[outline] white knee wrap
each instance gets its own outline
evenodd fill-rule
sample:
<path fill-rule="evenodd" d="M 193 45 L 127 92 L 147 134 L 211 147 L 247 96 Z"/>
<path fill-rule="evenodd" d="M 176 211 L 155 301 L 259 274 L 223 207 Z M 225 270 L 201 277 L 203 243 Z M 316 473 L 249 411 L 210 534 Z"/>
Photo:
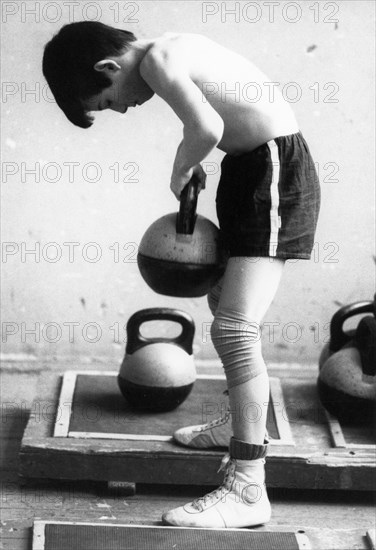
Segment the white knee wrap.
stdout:
<path fill-rule="evenodd" d="M 228 386 L 230 388 L 248 381 L 266 371 L 266 369 L 261 350 L 261 334 L 259 325 L 246 317 L 245 315 L 229 309 L 221 308 L 216 313 L 211 329 L 211 335 L 214 346 L 222 362 L 226 374 Z"/>

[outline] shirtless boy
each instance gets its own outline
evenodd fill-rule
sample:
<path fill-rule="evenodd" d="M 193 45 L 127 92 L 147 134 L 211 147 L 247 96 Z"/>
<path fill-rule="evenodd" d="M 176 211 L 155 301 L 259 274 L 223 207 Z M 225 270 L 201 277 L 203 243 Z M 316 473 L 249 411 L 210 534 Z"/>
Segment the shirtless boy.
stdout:
<path fill-rule="evenodd" d="M 313 161 L 290 106 L 275 89 L 273 102 L 266 92 L 254 102 L 251 86 L 264 90 L 269 78 L 248 60 L 200 35 L 167 33 L 158 38 L 137 40 L 133 34 L 95 22 L 81 22 L 65 26 L 46 46 L 43 62 L 43 71 L 58 104 L 71 122 L 85 129 L 93 123 L 92 111 L 110 109 L 123 113 L 150 100 L 155 93 L 166 101 L 183 123 L 183 139 L 178 147 L 171 174 L 171 189 L 177 198 L 194 173 L 198 176 L 201 190 L 205 187 L 205 174 L 200 164 L 215 147 L 225 152 L 217 194 L 217 212 L 220 227 L 229 257 L 224 276 L 207 297 L 214 317 L 211 332 L 212 340 L 224 367 L 229 393 L 229 409 L 223 417 L 207 425 L 182 428 L 173 435 L 177 443 L 197 448 L 229 447 L 223 484 L 216 490 L 190 503 L 165 513 L 162 520 L 169 525 L 200 527 L 250 527 L 270 521 L 271 509 L 265 486 L 264 467 L 268 444 L 266 432 L 266 406 L 269 396 L 268 374 L 262 357 L 259 327 L 276 293 L 286 259 L 310 259 L 320 202 L 320 188 Z M 253 422 L 243 412 L 252 403 L 259 412 Z"/>

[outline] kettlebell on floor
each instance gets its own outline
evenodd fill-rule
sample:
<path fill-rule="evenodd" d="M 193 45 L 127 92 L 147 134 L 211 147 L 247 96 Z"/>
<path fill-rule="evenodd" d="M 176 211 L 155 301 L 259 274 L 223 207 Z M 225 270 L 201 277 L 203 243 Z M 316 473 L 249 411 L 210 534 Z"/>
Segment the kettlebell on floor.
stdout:
<path fill-rule="evenodd" d="M 181 310 L 166 308 L 149 308 L 137 312 L 131 316 L 127 324 L 127 337 L 126 354 L 122 363 L 118 377 L 118 385 L 123 395 L 132 407 L 138 410 L 157 412 L 173 410 L 181 404 L 189 395 L 193 387 L 196 377 L 192 346 L 195 329 L 194 321 L 189 314 Z M 173 321 L 180 324 L 182 328 L 181 333 L 174 338 L 159 337 L 153 338 L 146 338 L 140 333 L 140 328 L 143 323 L 156 320 L 161 321 Z"/>
<path fill-rule="evenodd" d="M 361 314 L 374 312 L 375 305 L 375 301 L 361 301 L 341 307 L 332 317 L 330 325 L 330 340 L 322 349 L 319 360 L 319 369 L 333 353 L 337 352 L 346 345 L 354 346 L 353 338 L 355 334 L 355 329 L 344 331 L 344 323 L 351 318 Z"/>
<path fill-rule="evenodd" d="M 345 424 L 373 424 L 376 419 L 376 326 L 375 309 L 376 299 L 372 302 L 360 302 L 340 309 L 333 317 L 331 323 L 331 338 L 334 334 L 334 346 L 328 347 L 324 350 L 328 355 L 325 361 L 321 362 L 318 380 L 318 391 L 320 399 L 325 408 Z M 362 318 L 356 329 L 346 335 L 343 330 L 343 322 L 352 315 L 371 312 L 374 314 Z M 338 343 L 342 343 L 342 347 L 337 349 Z"/>

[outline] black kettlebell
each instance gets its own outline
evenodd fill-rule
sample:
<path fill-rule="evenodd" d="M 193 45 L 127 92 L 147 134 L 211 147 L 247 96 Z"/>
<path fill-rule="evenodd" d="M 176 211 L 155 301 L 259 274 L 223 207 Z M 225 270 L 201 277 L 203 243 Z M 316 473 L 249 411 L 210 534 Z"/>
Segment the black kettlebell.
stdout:
<path fill-rule="evenodd" d="M 140 242 L 137 259 L 139 269 L 142 276 L 151 289 L 160 294 L 178 297 L 197 297 L 204 296 L 223 274 L 225 267 L 225 259 L 220 244 L 219 231 L 215 224 L 205 217 L 196 214 L 198 195 L 198 178 L 194 176 L 182 192 L 179 212 L 166 215 L 158 219 L 148 228 Z"/>
<path fill-rule="evenodd" d="M 325 408 L 345 424 L 373 424 L 376 419 L 376 333 L 375 302 L 363 302 L 342 308 L 341 314 L 334 318 L 334 324 L 341 328 L 344 345 L 337 351 L 333 350 L 321 366 L 318 379 L 318 391 L 320 399 Z M 373 311 L 374 315 L 363 317 L 360 321 L 356 329 L 344 338 L 342 328 L 343 315 L 363 313 Z M 335 343 L 340 344 L 341 332 L 334 329 L 334 333 L 338 339 Z"/>
<path fill-rule="evenodd" d="M 319 359 L 319 368 L 321 369 L 323 365 L 332 354 L 338 351 L 345 346 L 352 346 L 355 333 L 355 329 L 344 331 L 343 326 L 346 320 L 354 316 L 361 314 L 374 312 L 375 306 L 375 301 L 361 301 L 341 307 L 332 317 L 330 325 L 330 340 L 322 349 Z"/>
<path fill-rule="evenodd" d="M 196 377 L 192 346 L 195 329 L 193 320 L 189 314 L 181 310 L 166 308 L 149 308 L 137 312 L 131 316 L 127 324 L 127 337 L 126 354 L 122 363 L 118 377 L 118 384 L 123 395 L 134 408 L 139 410 L 159 412 L 172 410 L 178 406 L 187 398 L 193 387 Z M 143 323 L 156 320 L 167 320 L 179 323 L 182 327 L 182 333 L 174 338 L 147 338 L 141 335 L 140 328 Z"/>

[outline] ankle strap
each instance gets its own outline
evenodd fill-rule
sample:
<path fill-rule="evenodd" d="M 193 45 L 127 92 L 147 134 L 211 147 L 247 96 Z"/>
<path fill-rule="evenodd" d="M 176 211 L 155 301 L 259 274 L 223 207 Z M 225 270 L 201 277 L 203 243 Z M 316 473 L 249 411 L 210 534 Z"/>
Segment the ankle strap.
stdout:
<path fill-rule="evenodd" d="M 243 460 L 254 460 L 266 457 L 268 446 L 268 441 L 264 440 L 264 445 L 256 445 L 247 443 L 241 440 L 237 440 L 233 436 L 230 441 L 230 446 L 229 450 L 231 458 Z"/>

